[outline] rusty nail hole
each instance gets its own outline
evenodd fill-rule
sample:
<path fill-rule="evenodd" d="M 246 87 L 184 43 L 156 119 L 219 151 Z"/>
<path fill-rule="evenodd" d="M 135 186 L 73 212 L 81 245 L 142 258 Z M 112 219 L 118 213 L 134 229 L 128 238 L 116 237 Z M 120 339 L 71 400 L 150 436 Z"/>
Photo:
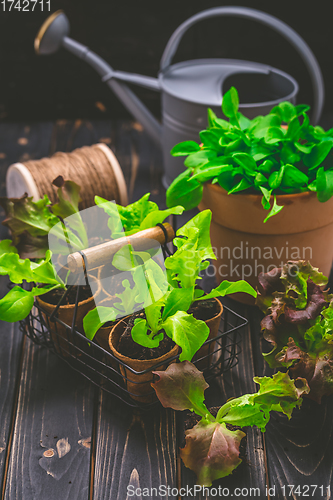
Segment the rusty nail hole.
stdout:
<path fill-rule="evenodd" d="M 54 450 L 51 448 L 47 450 L 43 453 L 44 457 L 53 457 L 55 454 Z"/>

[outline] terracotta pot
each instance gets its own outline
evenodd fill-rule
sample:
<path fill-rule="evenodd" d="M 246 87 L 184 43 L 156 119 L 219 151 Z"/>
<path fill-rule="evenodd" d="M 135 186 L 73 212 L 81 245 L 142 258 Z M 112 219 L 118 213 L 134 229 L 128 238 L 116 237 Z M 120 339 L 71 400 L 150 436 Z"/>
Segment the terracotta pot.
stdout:
<path fill-rule="evenodd" d="M 231 281 L 245 278 L 252 286 L 257 287 L 257 277 L 260 272 L 266 272 L 274 267 L 280 267 L 286 260 L 309 260 L 313 266 L 318 267 L 323 274 L 329 277 L 333 256 L 333 198 L 324 203 L 319 203 L 315 192 L 307 192 L 295 194 L 277 196 L 277 203 L 284 206 L 282 211 L 270 219 L 264 225 L 263 221 L 269 212 L 262 208 L 261 201 L 261 195 L 251 194 L 236 194 L 228 195 L 226 191 L 219 186 L 206 183 L 204 187 L 202 200 L 199 206 L 200 211 L 209 208 L 212 212 L 211 239 L 217 258 L 214 264 L 218 283 L 225 279 Z M 248 304 L 254 304 L 254 298 L 246 294 L 234 294 L 230 297 Z"/>
<path fill-rule="evenodd" d="M 193 358 L 192 362 L 199 360 L 196 364 L 196 367 L 200 370 L 204 371 L 204 370 L 208 369 L 211 364 L 212 360 L 212 355 L 217 347 L 215 342 L 209 342 L 211 343 L 202 346 L 197 352 Z M 215 298 L 214 300 L 218 303 L 218 311 L 215 316 L 205 321 L 206 325 L 209 327 L 210 331 L 207 341 L 208 341 L 217 337 L 222 314 L 223 310 L 223 306 L 219 300 Z M 205 358 L 201 360 L 200 359 L 200 358 Z"/>
<path fill-rule="evenodd" d="M 165 370 L 169 364 L 168 360 L 178 354 L 179 350 L 179 346 L 175 345 L 169 352 L 157 358 L 148 360 L 139 360 L 130 358 L 118 352 L 117 348 L 118 346 L 120 337 L 126 327 L 129 316 L 119 321 L 111 330 L 109 338 L 109 346 L 114 356 L 128 366 L 137 372 L 153 369 L 143 374 L 137 374 L 133 373 L 127 368 L 121 364 L 119 364 L 120 370 L 125 382 L 126 388 L 129 392 L 132 399 L 144 403 L 148 403 L 153 402 L 156 398 L 155 393 L 150 384 L 153 380 L 152 370 L 154 370 L 154 366 L 161 362 L 166 362 L 155 369 L 159 371 Z"/>
<path fill-rule="evenodd" d="M 55 351 L 65 357 L 72 355 L 76 356 L 79 353 L 68 343 L 70 342 L 77 346 L 80 339 L 73 339 L 70 330 L 57 321 L 50 321 L 49 317 L 55 309 L 56 305 L 46 302 L 43 298 L 45 296 L 38 296 L 36 299 L 38 304 L 47 314 L 41 312 L 46 325 L 49 329 L 51 338 L 54 344 Z M 83 319 L 86 314 L 95 307 L 95 298 L 99 295 L 100 291 L 99 281 L 95 278 L 89 276 L 89 279 L 93 279 L 96 283 L 97 291 L 89 298 L 79 302 L 78 304 L 75 327 L 80 333 L 84 333 L 83 324 Z M 73 319 L 75 304 L 66 304 L 59 307 L 57 313 L 57 317 L 63 322 L 71 327 Z M 82 347 L 86 346 L 85 342 Z"/>

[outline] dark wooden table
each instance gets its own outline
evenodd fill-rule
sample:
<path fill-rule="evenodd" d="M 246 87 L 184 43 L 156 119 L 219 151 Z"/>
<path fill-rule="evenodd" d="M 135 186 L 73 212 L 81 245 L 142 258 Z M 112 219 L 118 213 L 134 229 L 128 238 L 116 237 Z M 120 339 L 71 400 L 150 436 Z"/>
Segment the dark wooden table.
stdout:
<path fill-rule="evenodd" d="M 158 406 L 148 412 L 130 408 L 120 401 L 98 389 L 51 352 L 34 344 L 20 332 L 18 325 L 1 322 L 0 330 L 0 498 L 7 500 L 112 500 L 177 498 L 173 492 L 166 496 L 159 490 L 160 484 L 172 488 L 193 488 L 196 476 L 181 464 L 178 451 L 183 435 L 183 415 Z M 230 497 L 275 499 L 309 497 L 317 499 L 331 498 L 328 487 L 332 488 L 333 452 L 333 396 L 323 400 L 321 405 L 305 399 L 302 409 L 295 412 L 291 422 L 283 416 L 273 415 L 264 435 L 256 429 L 247 429 L 247 460 L 229 477 L 216 483 L 221 488 L 219 497 Z M 49 155 L 58 150 L 65 151 L 102 141 L 114 150 L 123 169 L 132 202 L 150 190 L 153 200 L 163 206 L 164 190 L 161 184 L 161 156 L 137 123 L 119 122 L 58 121 L 32 124 L 0 124 L 1 193 L 5 196 L 5 171 L 11 163 Z M 221 405 L 227 398 L 256 390 L 252 376 L 270 374 L 261 357 L 262 344 L 259 328 L 260 315 L 256 308 L 243 306 L 233 301 L 226 301 L 230 307 L 249 319 L 249 326 L 243 331 L 242 350 L 238 365 L 211 384 L 206 396 L 209 405 Z M 6 279 L 1 277 L 1 298 L 6 292 Z M 157 488 L 157 494 L 146 495 L 144 488 Z M 141 495 L 129 495 L 133 488 L 142 488 Z M 288 484 L 301 487 L 293 494 Z M 7 237 L 6 229 L 1 227 L 1 238 Z M 217 498 L 212 496 L 197 494 L 196 498 Z M 193 498 L 191 489 L 183 498 Z"/>

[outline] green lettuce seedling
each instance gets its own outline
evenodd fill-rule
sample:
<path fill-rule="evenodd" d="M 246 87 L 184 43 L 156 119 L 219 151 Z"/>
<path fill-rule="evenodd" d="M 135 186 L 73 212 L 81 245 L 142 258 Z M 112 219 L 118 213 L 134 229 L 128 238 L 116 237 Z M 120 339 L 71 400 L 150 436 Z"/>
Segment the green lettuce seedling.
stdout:
<path fill-rule="evenodd" d="M 309 388 L 305 379 L 301 378 L 292 381 L 287 374 L 279 372 L 271 377 L 254 377 L 254 381 L 260 386 L 258 392 L 241 396 L 230 400 L 219 409 L 216 418 L 211 414 L 204 403 L 204 391 L 208 386 L 201 372 L 191 363 L 185 361 L 181 363 L 173 363 L 164 371 L 152 372 L 159 377 L 152 385 L 163 407 L 181 411 L 190 410 L 202 418 L 194 427 L 185 432 L 186 444 L 181 450 L 181 457 L 185 465 L 196 473 L 198 485 L 211 486 L 212 481 L 229 475 L 243 461 L 240 457 L 240 443 L 246 434 L 239 429 L 231 430 L 227 427 L 227 423 L 240 428 L 254 425 L 264 432 L 272 410 L 285 414 L 290 420 L 293 409 L 300 406 L 302 402 L 301 395 L 309 392 Z"/>
<path fill-rule="evenodd" d="M 109 215 L 108 226 L 110 228 L 112 238 L 117 238 L 126 235 L 131 235 L 143 230 L 153 227 L 162 222 L 170 215 L 178 215 L 183 213 L 184 208 L 177 204 L 166 210 L 160 210 L 157 204 L 149 200 L 150 193 L 146 193 L 141 199 L 125 207 L 108 201 L 98 196 L 95 196 L 95 203 L 102 208 Z"/>
<path fill-rule="evenodd" d="M 273 108 L 268 115 L 259 116 L 250 121 L 238 111 L 239 103 L 237 90 L 232 87 L 223 97 L 222 112 L 230 121 L 219 119 L 212 110 L 208 109 L 208 128 L 200 132 L 201 146 L 193 141 L 187 141 L 176 145 L 171 151 L 172 156 L 187 156 L 184 164 L 187 169 L 176 178 L 167 190 L 167 206 L 182 205 L 186 210 L 196 207 L 201 202 L 204 182 L 217 183 L 230 194 L 243 192 L 262 194 L 262 205 L 265 210 L 270 210 L 264 222 L 282 210 L 283 206 L 277 206 L 276 194 L 288 194 L 309 191 L 316 191 L 319 202 L 326 202 L 333 194 L 333 157 L 331 153 L 333 145 L 333 128 L 326 132 L 320 126 L 312 127 L 307 112 L 310 108 L 305 105 L 294 105 L 288 102 L 283 102 Z"/>
<path fill-rule="evenodd" d="M 187 312 L 194 302 L 238 292 L 244 292 L 256 296 L 255 290 L 245 281 L 232 282 L 224 281 L 207 295 L 201 290 L 196 287 L 200 271 L 206 269 L 209 264 L 209 259 L 215 259 L 210 240 L 211 211 L 207 209 L 197 215 L 177 231 L 175 242 L 177 249 L 174 255 L 165 260 L 168 282 L 167 290 L 161 290 L 166 285 L 163 273 L 158 277 L 158 266 L 153 260 L 149 259 L 150 255 L 146 253 L 145 265 L 155 266 L 147 277 L 147 284 L 154 297 L 149 305 L 144 307 L 145 318 L 136 318 L 131 332 L 133 340 L 144 347 L 153 348 L 157 347 L 166 334 L 182 349 L 180 360 L 190 360 L 206 340 L 209 334 L 209 329 L 205 322 L 197 319 Z M 93 311 L 89 312 L 84 319 L 84 329 L 88 338 L 93 338 L 98 328 L 106 321 L 113 321 L 120 316 L 119 311 L 114 307 L 104 309 L 97 307 L 101 312 L 100 316 Z M 131 269 L 131 262 L 126 262 L 126 253 L 124 250 L 114 255 L 113 264 L 116 268 L 126 270 Z M 136 304 L 145 303 L 145 299 L 140 303 L 140 294 L 144 285 L 134 278 L 134 287 L 130 295 L 136 297 Z M 123 302 L 126 303 L 126 295 L 129 291 L 125 289 Z M 130 256 L 141 254 L 131 251 Z M 132 312 L 127 308 L 128 313 Z"/>

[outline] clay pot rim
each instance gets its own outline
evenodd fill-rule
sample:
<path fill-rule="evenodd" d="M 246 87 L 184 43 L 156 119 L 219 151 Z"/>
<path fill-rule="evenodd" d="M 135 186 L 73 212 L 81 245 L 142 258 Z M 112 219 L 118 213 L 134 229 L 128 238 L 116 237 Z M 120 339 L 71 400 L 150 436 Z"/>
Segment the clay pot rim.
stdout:
<path fill-rule="evenodd" d="M 220 192 L 221 195 L 227 196 L 241 196 L 250 200 L 257 200 L 262 198 L 262 194 L 258 193 L 258 194 L 238 192 L 239 193 L 233 193 L 229 195 L 226 190 L 216 183 L 217 184 L 212 184 L 208 182 L 204 184 L 208 189 L 212 189 L 216 191 Z M 316 197 L 316 192 L 312 191 L 303 191 L 305 192 L 286 194 L 277 194 L 276 196 L 277 200 L 281 200 L 281 201 L 289 199 L 297 198 L 312 198 Z"/>
<path fill-rule="evenodd" d="M 131 358 L 120 353 L 112 343 L 113 339 L 114 332 L 120 323 L 124 323 L 133 315 L 128 315 L 117 322 L 112 328 L 109 335 L 109 346 L 111 350 L 113 355 L 120 361 L 131 371 L 136 374 L 140 374 L 143 372 L 150 371 L 151 367 L 144 368 L 140 371 L 135 370 L 131 367 L 131 363 L 137 363 L 141 365 L 147 364 L 147 362 L 151 362 L 152 366 L 153 367 L 158 364 L 166 361 L 172 358 L 178 354 L 180 349 L 177 344 L 170 350 L 166 353 L 159 357 L 147 360 L 140 360 L 135 358 Z"/>

